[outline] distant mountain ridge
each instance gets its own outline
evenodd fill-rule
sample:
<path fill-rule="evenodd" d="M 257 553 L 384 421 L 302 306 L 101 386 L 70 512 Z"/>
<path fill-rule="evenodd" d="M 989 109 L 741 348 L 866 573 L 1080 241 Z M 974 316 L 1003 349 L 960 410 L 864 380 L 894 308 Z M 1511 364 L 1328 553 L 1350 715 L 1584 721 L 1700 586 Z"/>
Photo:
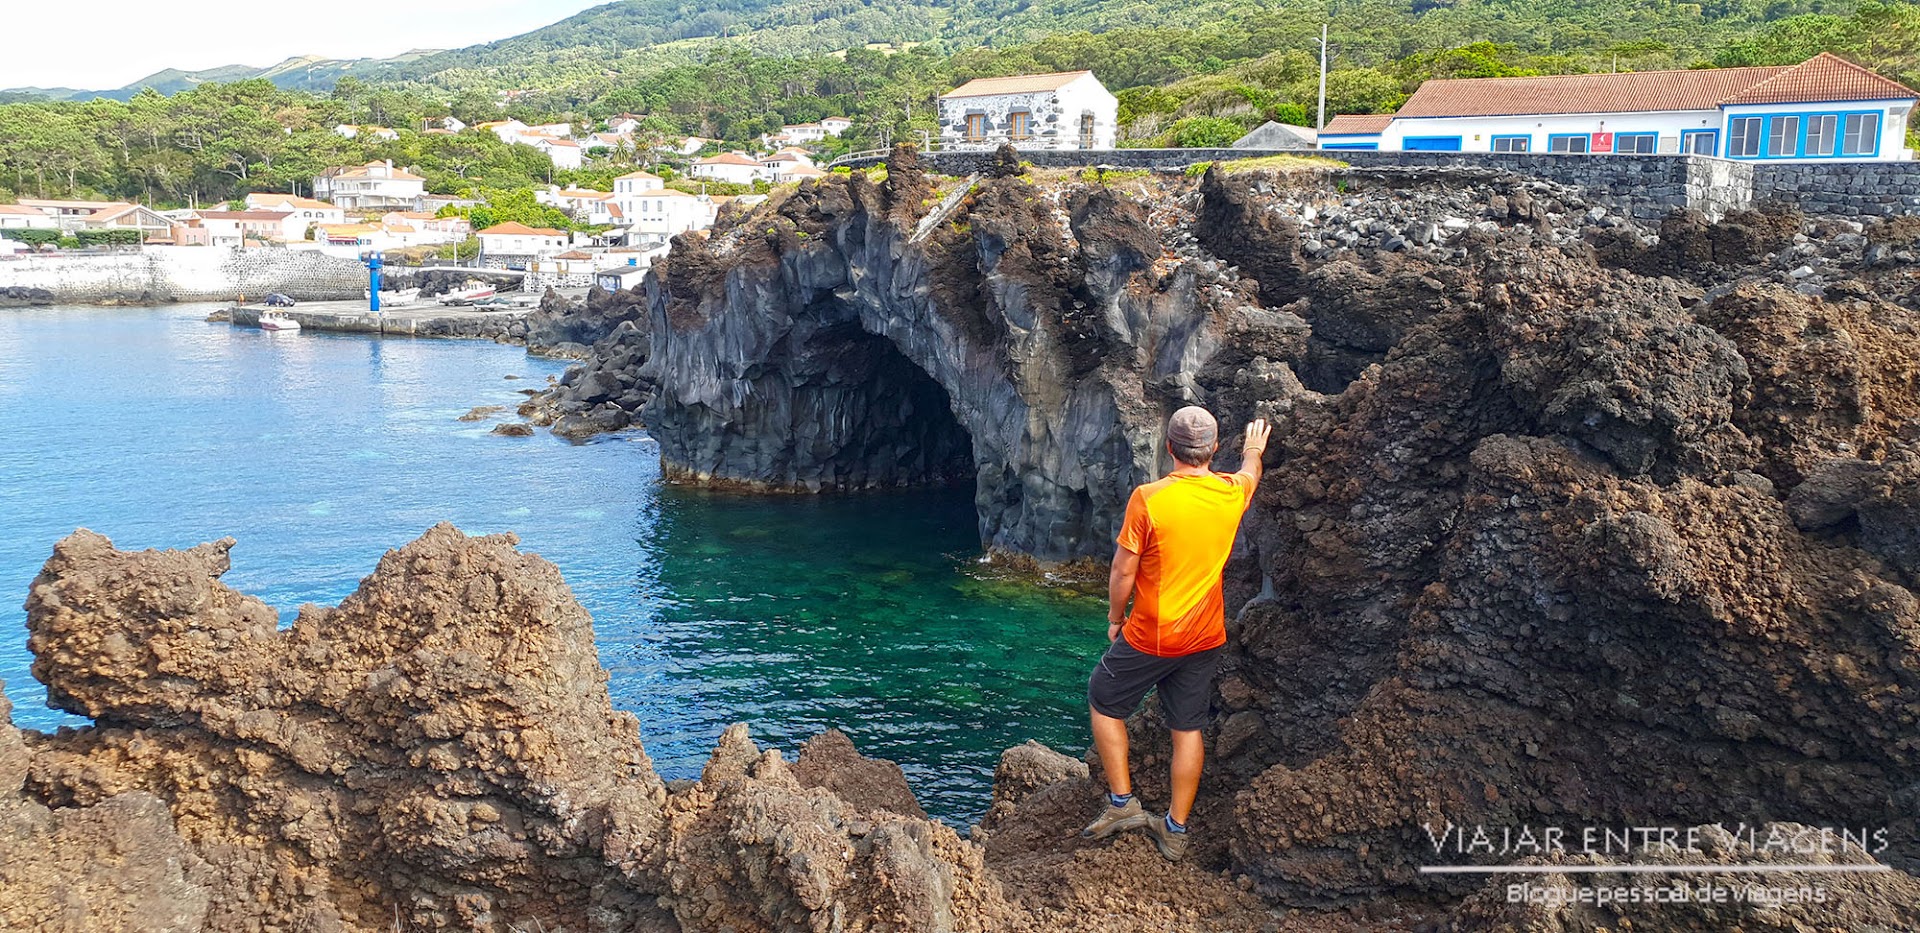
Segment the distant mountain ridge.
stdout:
<path fill-rule="evenodd" d="M 365 80 L 389 76 L 398 68 L 440 53 L 433 49 L 415 49 L 390 58 L 335 59 L 317 55 L 295 56 L 265 68 L 238 64 L 191 71 L 170 68 L 159 71 L 121 87 L 107 90 L 25 87 L 0 90 L 0 95 L 70 101 L 82 101 L 100 98 L 126 101 L 144 89 L 150 88 L 164 95 L 171 95 L 204 83 L 224 83 L 263 78 L 284 89 L 323 92 L 331 89 L 340 77 L 350 74 Z"/>

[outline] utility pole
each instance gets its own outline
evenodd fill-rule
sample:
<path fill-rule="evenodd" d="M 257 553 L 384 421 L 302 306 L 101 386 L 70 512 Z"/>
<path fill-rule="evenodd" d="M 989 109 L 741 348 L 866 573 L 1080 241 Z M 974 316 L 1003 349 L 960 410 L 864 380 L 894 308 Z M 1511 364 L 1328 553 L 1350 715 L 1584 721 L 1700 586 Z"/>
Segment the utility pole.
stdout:
<path fill-rule="evenodd" d="M 1326 110 L 1327 88 L 1329 24 L 1323 24 L 1323 31 L 1320 39 L 1321 51 L 1318 112 L 1316 131 L 1323 130 L 1326 123 Z"/>

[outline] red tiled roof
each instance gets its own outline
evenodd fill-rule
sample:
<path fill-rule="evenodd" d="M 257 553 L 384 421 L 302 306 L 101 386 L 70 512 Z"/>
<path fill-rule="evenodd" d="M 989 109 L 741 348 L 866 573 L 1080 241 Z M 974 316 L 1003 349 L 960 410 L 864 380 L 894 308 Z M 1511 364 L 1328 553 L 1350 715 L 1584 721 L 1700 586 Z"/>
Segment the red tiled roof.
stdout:
<path fill-rule="evenodd" d="M 46 216 L 44 211 L 32 207 L 15 204 L 0 204 L 0 214 L 35 216 Z"/>
<path fill-rule="evenodd" d="M 555 259 L 568 260 L 589 260 L 595 258 L 592 254 L 578 250 L 570 250 L 554 256 Z"/>
<path fill-rule="evenodd" d="M 375 161 L 360 166 L 342 167 L 337 173 L 332 169 L 328 170 L 327 174 L 337 177 L 344 178 L 368 177 L 373 169 L 387 169 L 385 162 Z M 395 166 L 390 171 L 387 177 L 398 180 L 424 180 L 423 176 L 416 175 Z"/>
<path fill-rule="evenodd" d="M 635 179 L 650 179 L 657 180 L 661 177 L 645 171 L 635 171 L 617 177 L 616 180 Z"/>
<path fill-rule="evenodd" d="M 1010 94 L 1033 93 L 1057 90 L 1069 83 L 1082 77 L 1092 75 L 1091 71 L 1082 70 L 1070 72 L 985 78 L 976 78 L 943 95 L 942 99 Z"/>
<path fill-rule="evenodd" d="M 1914 90 L 1830 53 L 1824 52 L 1814 58 L 1779 73 L 1723 100 L 1725 105 L 1912 99 L 1920 96 Z"/>
<path fill-rule="evenodd" d="M 1636 73 L 1500 78 L 1440 79 L 1425 81 L 1394 116 L 1401 118 L 1713 110 L 1726 99 L 1787 70 L 1784 66 L 1642 72 Z"/>
<path fill-rule="evenodd" d="M 532 235 L 550 237 L 559 237 L 564 235 L 561 231 L 548 228 L 532 228 L 518 222 L 505 222 L 480 231 L 479 235 Z"/>
<path fill-rule="evenodd" d="M 244 221 L 279 222 L 292 215 L 292 212 L 252 211 L 211 211 L 204 210 L 196 212 L 201 219 L 214 219 Z"/>
<path fill-rule="evenodd" d="M 760 167 L 761 163 L 738 153 L 728 152 L 699 160 L 694 164 L 711 165 L 721 164 Z"/>
<path fill-rule="evenodd" d="M 1319 132 L 1323 135 L 1367 135 L 1383 133 L 1395 116 L 1390 114 L 1339 115 L 1330 119 L 1324 128 Z"/>

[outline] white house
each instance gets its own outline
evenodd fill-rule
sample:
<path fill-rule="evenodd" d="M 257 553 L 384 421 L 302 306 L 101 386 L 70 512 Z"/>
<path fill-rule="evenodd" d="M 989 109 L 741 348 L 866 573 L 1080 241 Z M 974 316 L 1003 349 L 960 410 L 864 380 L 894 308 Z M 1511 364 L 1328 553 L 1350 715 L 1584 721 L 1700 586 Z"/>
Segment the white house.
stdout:
<path fill-rule="evenodd" d="M 810 122 L 806 123 L 782 125 L 781 133 L 787 141 L 796 144 L 807 144 L 821 141 L 829 134 L 822 123 Z"/>
<path fill-rule="evenodd" d="M 821 119 L 820 124 L 828 135 L 838 137 L 852 127 L 852 119 L 842 116 L 834 116 Z"/>
<path fill-rule="evenodd" d="M 642 117 L 629 113 L 623 113 L 607 119 L 607 130 L 615 134 L 630 135 L 636 132 L 642 124 Z"/>
<path fill-rule="evenodd" d="M 441 128 L 456 133 L 460 132 L 467 128 L 467 124 L 452 115 L 449 115 L 438 119 Z"/>
<path fill-rule="evenodd" d="M 661 245 L 682 232 L 710 228 L 717 216 L 719 205 L 713 198 L 662 187 L 634 198 L 627 213 L 627 241 L 634 245 Z"/>
<path fill-rule="evenodd" d="M 258 192 L 247 195 L 245 204 L 248 211 L 273 211 L 290 213 L 299 224 L 289 223 L 287 227 L 289 240 L 305 239 L 310 226 L 317 224 L 341 224 L 345 222 L 344 212 L 338 207 L 326 202 L 285 193 Z"/>
<path fill-rule="evenodd" d="M 738 152 L 727 152 L 694 161 L 688 170 L 691 177 L 720 181 L 747 184 L 759 179 L 768 177 L 770 173 L 759 161 Z"/>
<path fill-rule="evenodd" d="M 1113 149 L 1117 127 L 1117 100 L 1088 70 L 1062 73 L 974 79 L 940 97 L 939 105 L 942 145 L 954 149 L 992 149 L 1009 142 L 1018 149 Z"/>
<path fill-rule="evenodd" d="M 521 136 L 529 130 L 528 125 L 516 119 L 486 122 L 477 125 L 479 129 L 494 133 L 502 142 L 510 144 L 520 141 Z"/>
<path fill-rule="evenodd" d="M 1379 150 L 1381 136 L 1393 119 L 1393 115 L 1338 115 L 1329 120 L 1318 134 L 1319 148 L 1323 150 Z"/>
<path fill-rule="evenodd" d="M 403 169 L 395 168 L 391 160 L 370 162 L 360 166 L 332 167 L 313 179 L 314 192 L 318 199 L 332 202 L 343 210 L 363 211 L 380 210 L 419 210 L 424 196 L 424 178 Z"/>
<path fill-rule="evenodd" d="M 551 123 L 526 126 L 526 133 L 562 138 L 570 138 L 573 134 L 573 127 L 571 123 Z"/>
<path fill-rule="evenodd" d="M 81 229 L 96 230 L 136 230 L 140 232 L 143 240 L 172 239 L 177 225 L 174 221 L 143 205 L 133 204 L 122 204 L 118 206 L 105 208 L 87 216 L 83 221 Z"/>
<path fill-rule="evenodd" d="M 803 153 L 789 149 L 761 159 L 761 166 L 767 170 L 767 178 L 774 183 L 780 183 L 787 180 L 787 175 L 797 169 L 814 167 L 814 163 Z"/>
<path fill-rule="evenodd" d="M 594 278 L 595 284 L 606 291 L 616 292 L 633 288 L 642 284 L 648 268 L 638 265 L 638 257 L 634 257 L 631 265 L 614 266 L 596 271 Z"/>
<path fill-rule="evenodd" d="M 569 139 L 564 139 L 547 136 L 537 136 L 532 139 L 531 144 L 547 155 L 555 168 L 566 169 L 578 169 L 583 165 L 584 151 L 580 144 Z"/>
<path fill-rule="evenodd" d="M 794 168 L 784 170 L 774 179 L 774 183 L 786 183 L 803 181 L 808 179 L 826 177 L 829 173 L 816 167 L 810 166 L 799 166 Z"/>
<path fill-rule="evenodd" d="M 566 249 L 568 237 L 563 231 L 546 228 L 532 228 L 517 222 L 507 222 L 484 229 L 477 234 L 483 255 L 498 257 L 506 256 L 523 257 L 533 257 L 549 253 L 556 253 Z"/>
<path fill-rule="evenodd" d="M 44 211 L 30 206 L 15 204 L 0 205 L 0 229 L 57 229 L 57 223 L 54 217 Z"/>
<path fill-rule="evenodd" d="M 614 181 L 614 189 L 609 200 L 610 214 L 618 215 L 614 222 L 624 225 L 639 212 L 637 201 L 642 195 L 664 189 L 664 182 L 659 176 L 643 171 L 634 171 L 618 177 Z"/>
<path fill-rule="evenodd" d="M 1548 152 L 1566 154 L 1697 154 L 1744 160 L 1805 160 L 1856 161 L 1912 159 L 1903 141 L 1919 93 L 1827 52 L 1798 65 L 1568 76 L 1434 80 L 1423 83 L 1380 132 L 1377 146 L 1386 151 Z"/>
<path fill-rule="evenodd" d="M 194 221 L 188 223 L 205 230 L 205 242 L 216 247 L 254 247 L 304 238 L 309 225 L 298 220 L 294 213 L 286 211 L 221 211 L 203 210 L 194 212 Z"/>
<path fill-rule="evenodd" d="M 405 246 L 452 243 L 462 242 L 472 235 L 471 223 L 464 217 L 438 217 L 431 213 L 407 211 L 386 212 L 381 218 L 380 226 Z"/>

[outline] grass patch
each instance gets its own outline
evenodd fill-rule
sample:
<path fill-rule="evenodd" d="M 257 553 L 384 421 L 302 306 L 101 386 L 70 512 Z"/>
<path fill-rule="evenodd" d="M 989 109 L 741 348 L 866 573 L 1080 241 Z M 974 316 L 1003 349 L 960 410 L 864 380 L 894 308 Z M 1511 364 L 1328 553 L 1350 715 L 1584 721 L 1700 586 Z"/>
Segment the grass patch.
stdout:
<path fill-rule="evenodd" d="M 1079 175 L 1080 180 L 1087 183 L 1099 183 L 1103 181 L 1110 182 L 1149 177 L 1153 173 L 1143 169 L 1110 169 L 1103 173 L 1096 168 L 1088 168 L 1081 171 Z"/>
<path fill-rule="evenodd" d="M 1280 155 L 1220 162 L 1220 169 L 1227 174 L 1235 174 L 1257 171 L 1291 172 L 1300 171 L 1324 171 L 1349 167 L 1348 163 L 1325 157 Z"/>

